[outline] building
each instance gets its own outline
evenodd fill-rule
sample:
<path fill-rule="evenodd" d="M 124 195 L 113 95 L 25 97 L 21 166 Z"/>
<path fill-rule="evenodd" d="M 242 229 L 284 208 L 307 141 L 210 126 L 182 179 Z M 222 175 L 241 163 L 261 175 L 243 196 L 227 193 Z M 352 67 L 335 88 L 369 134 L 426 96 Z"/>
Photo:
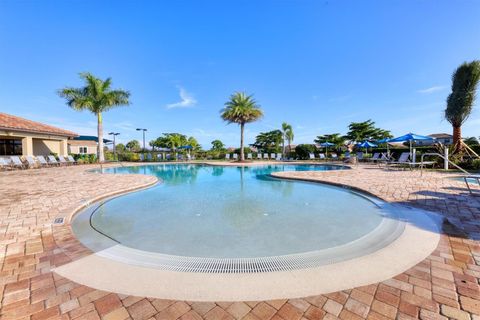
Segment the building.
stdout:
<path fill-rule="evenodd" d="M 451 134 L 443 133 L 434 133 L 436 134 L 431 134 L 427 136 L 434 138 L 433 140 L 424 140 L 416 141 L 415 144 L 419 146 L 426 146 L 438 143 L 445 145 L 451 145 L 453 142 L 453 137 Z"/>
<path fill-rule="evenodd" d="M 68 155 L 68 139 L 79 135 L 73 132 L 23 118 L 3 113 L 0 113 L 0 156 L 8 156 L 12 155 L 29 156 L 57 154 L 65 156 Z"/>
<path fill-rule="evenodd" d="M 79 136 L 68 140 L 68 147 L 69 153 L 74 154 L 97 154 L 98 146 L 98 138 L 95 136 Z M 104 145 L 110 144 L 112 141 L 107 139 L 103 139 Z"/>

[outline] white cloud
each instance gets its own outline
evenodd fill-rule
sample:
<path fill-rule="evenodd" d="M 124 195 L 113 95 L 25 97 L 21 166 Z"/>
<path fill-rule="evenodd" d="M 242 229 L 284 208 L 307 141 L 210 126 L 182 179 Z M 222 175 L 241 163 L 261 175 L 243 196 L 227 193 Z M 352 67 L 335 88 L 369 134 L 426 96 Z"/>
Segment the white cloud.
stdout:
<path fill-rule="evenodd" d="M 169 104 L 165 107 L 168 109 L 177 108 L 183 108 L 195 106 L 197 102 L 195 98 L 182 87 L 178 87 L 179 91 L 179 95 L 181 99 L 181 101 L 175 103 Z"/>
<path fill-rule="evenodd" d="M 442 91 L 446 89 L 446 86 L 434 86 L 427 88 L 416 91 L 419 93 L 426 94 L 430 94 L 436 92 Z"/>

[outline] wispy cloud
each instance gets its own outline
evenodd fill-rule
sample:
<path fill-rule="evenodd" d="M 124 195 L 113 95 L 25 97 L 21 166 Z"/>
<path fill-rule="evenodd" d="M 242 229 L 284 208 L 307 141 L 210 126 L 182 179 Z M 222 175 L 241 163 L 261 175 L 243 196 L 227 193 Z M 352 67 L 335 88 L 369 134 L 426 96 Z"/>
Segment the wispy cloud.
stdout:
<path fill-rule="evenodd" d="M 192 95 L 185 90 L 185 88 L 179 86 L 178 88 L 179 90 L 179 94 L 181 101 L 175 103 L 169 104 L 165 107 L 168 109 L 177 108 L 182 108 L 191 107 L 196 105 L 197 101 Z"/>
<path fill-rule="evenodd" d="M 431 87 L 419 90 L 416 92 L 423 94 L 429 94 L 445 90 L 448 87 L 444 86 L 433 86 Z"/>

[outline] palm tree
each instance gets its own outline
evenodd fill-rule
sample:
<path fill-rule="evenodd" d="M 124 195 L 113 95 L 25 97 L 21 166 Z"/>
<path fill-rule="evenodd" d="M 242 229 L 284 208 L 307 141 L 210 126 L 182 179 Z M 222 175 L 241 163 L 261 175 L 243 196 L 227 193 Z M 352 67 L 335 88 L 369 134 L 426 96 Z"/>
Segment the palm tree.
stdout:
<path fill-rule="evenodd" d="M 283 123 L 282 124 L 283 142 L 282 148 L 283 152 L 283 157 L 285 157 L 285 138 L 288 142 L 289 152 L 291 151 L 290 147 L 291 143 L 291 141 L 293 141 L 294 136 L 293 129 L 291 125 L 285 122 Z"/>
<path fill-rule="evenodd" d="M 130 105 L 129 99 L 130 93 L 121 89 L 113 90 L 111 88 L 111 78 L 107 78 L 106 80 L 102 80 L 89 73 L 80 73 L 80 77 L 85 81 L 85 87 L 77 88 L 67 87 L 58 91 L 59 96 L 65 98 L 68 106 L 76 110 L 89 110 L 97 116 L 98 124 L 97 128 L 98 140 L 98 147 L 97 154 L 99 162 L 104 162 L 103 131 L 103 126 L 102 113 L 114 107 L 124 105 Z"/>
<path fill-rule="evenodd" d="M 240 125 L 241 132 L 240 149 L 240 161 L 244 161 L 244 130 L 245 124 L 256 121 L 262 117 L 263 113 L 256 101 L 253 99 L 252 95 L 247 95 L 243 92 L 236 92 L 230 96 L 230 100 L 225 103 L 225 107 L 221 111 L 221 116 L 223 120 L 229 123 L 236 123 Z"/>
<path fill-rule="evenodd" d="M 460 151 L 464 148 L 461 143 L 461 127 L 468 118 L 471 113 L 475 98 L 477 86 L 480 79 L 480 61 L 476 60 L 469 63 L 464 63 L 458 67 L 452 76 L 452 90 L 447 99 L 447 106 L 444 113 L 445 119 L 452 124 L 453 130 L 453 140 L 455 151 Z"/>

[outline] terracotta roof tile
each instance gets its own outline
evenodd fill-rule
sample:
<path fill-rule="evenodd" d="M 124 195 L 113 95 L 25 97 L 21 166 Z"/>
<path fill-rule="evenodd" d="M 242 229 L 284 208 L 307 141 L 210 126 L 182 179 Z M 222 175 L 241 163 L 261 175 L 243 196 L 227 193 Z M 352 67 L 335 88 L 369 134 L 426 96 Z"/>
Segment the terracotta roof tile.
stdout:
<path fill-rule="evenodd" d="M 76 133 L 66 130 L 55 127 L 41 123 L 29 120 L 19 117 L 3 113 L 0 113 L 0 129 L 5 130 L 30 132 L 46 134 L 63 136 L 72 137 L 79 136 Z"/>

